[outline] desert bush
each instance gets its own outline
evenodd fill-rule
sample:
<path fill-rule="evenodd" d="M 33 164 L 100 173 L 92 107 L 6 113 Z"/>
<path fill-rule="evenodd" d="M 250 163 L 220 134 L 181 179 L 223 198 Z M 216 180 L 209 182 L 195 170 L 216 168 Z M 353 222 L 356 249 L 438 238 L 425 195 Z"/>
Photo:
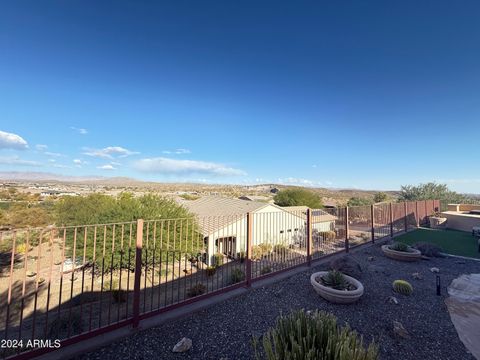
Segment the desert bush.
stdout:
<path fill-rule="evenodd" d="M 277 360 L 293 359 L 312 360 L 322 359 L 335 360 L 373 360 L 378 359 L 378 348 L 373 342 L 365 349 L 362 337 L 348 326 L 342 327 L 337 325 L 337 320 L 334 315 L 323 312 L 316 311 L 309 315 L 301 309 L 286 316 L 281 316 L 276 320 L 276 325 L 265 333 L 262 340 L 262 349 L 260 349 L 259 339 L 253 338 L 253 345 L 256 359 Z"/>
<path fill-rule="evenodd" d="M 262 259 L 263 255 L 263 251 L 261 247 L 259 245 L 256 245 L 252 246 L 252 259 L 254 260 L 258 260 Z"/>
<path fill-rule="evenodd" d="M 424 242 L 414 243 L 413 247 L 420 251 L 423 255 L 430 257 L 442 257 L 441 253 L 444 252 L 442 248 L 436 245 L 429 243 Z"/>
<path fill-rule="evenodd" d="M 68 334 L 73 335 L 81 334 L 83 330 L 82 317 L 81 313 L 76 311 L 71 313 L 71 318 L 69 313 L 62 314 L 60 317 L 55 318 L 51 323 L 49 327 L 49 339 L 60 339 L 67 338 Z"/>
<path fill-rule="evenodd" d="M 323 285 L 337 290 L 347 290 L 351 289 L 352 285 L 348 282 L 342 273 L 336 270 L 331 270 L 325 275 L 321 277 L 321 281 Z"/>
<path fill-rule="evenodd" d="M 400 242 L 396 242 L 389 246 L 389 247 L 391 250 L 403 252 L 408 252 L 409 250 L 409 248 L 407 244 Z"/>
<path fill-rule="evenodd" d="M 29 250 L 26 243 L 24 243 L 16 246 L 16 248 L 15 252 L 18 254 L 24 254 L 28 252 Z"/>
<path fill-rule="evenodd" d="M 273 247 L 273 252 L 277 253 L 278 254 L 284 254 L 287 250 L 288 249 L 287 245 L 283 244 L 275 244 Z"/>
<path fill-rule="evenodd" d="M 411 295 L 413 291 L 413 289 L 412 285 L 408 282 L 404 280 L 395 280 L 392 285 L 395 292 L 405 295 Z"/>
<path fill-rule="evenodd" d="M 271 273 L 272 271 L 271 267 L 269 266 L 265 266 L 267 267 L 263 267 L 260 272 L 261 275 L 268 274 L 266 273 Z"/>
<path fill-rule="evenodd" d="M 233 269 L 231 275 L 231 283 L 234 284 L 242 281 L 245 280 L 245 273 L 241 270 L 237 268 L 238 269 Z"/>
<path fill-rule="evenodd" d="M 201 295 L 205 293 L 206 292 L 206 288 L 204 284 L 200 283 L 197 283 L 197 284 L 193 286 L 187 290 L 187 296 L 189 297 L 193 297 Z"/>
<path fill-rule="evenodd" d="M 336 239 L 336 235 L 335 231 L 322 231 L 318 233 L 321 238 L 328 241 L 332 241 Z"/>
<path fill-rule="evenodd" d="M 223 265 L 224 257 L 225 256 L 221 253 L 217 253 L 213 255 L 214 259 L 214 265 L 218 267 L 219 266 Z"/>
<path fill-rule="evenodd" d="M 262 255 L 265 256 L 271 253 L 273 249 L 273 248 L 272 244 L 266 243 L 260 243 L 258 246 L 260 247 L 262 251 Z"/>
<path fill-rule="evenodd" d="M 240 261 L 242 264 L 246 258 L 246 253 L 245 251 L 241 251 L 237 253 L 237 257 Z"/>
<path fill-rule="evenodd" d="M 214 266 L 209 266 L 206 268 L 206 272 L 207 276 L 213 276 L 216 272 L 216 267 Z"/>

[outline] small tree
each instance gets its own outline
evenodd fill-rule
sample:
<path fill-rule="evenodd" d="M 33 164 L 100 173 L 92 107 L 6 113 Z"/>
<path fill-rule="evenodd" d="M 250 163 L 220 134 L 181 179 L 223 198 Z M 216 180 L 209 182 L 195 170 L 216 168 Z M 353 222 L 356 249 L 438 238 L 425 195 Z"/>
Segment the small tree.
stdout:
<path fill-rule="evenodd" d="M 408 185 L 401 186 L 401 192 L 399 200 L 402 201 L 432 200 L 441 200 L 446 201 L 452 203 L 459 203 L 465 200 L 465 196 L 462 195 L 448 189 L 448 186 L 445 184 L 439 184 L 431 182 L 424 184 L 419 184 L 418 186 Z"/>
<path fill-rule="evenodd" d="M 379 203 L 384 202 L 388 200 L 388 195 L 384 192 L 379 192 L 374 195 L 374 201 L 375 203 Z"/>
<path fill-rule="evenodd" d="M 322 208 L 323 204 L 320 196 L 313 191 L 301 188 L 294 188 L 290 189 L 281 190 L 274 198 L 275 205 L 282 206 L 306 206 L 315 209 Z"/>
<path fill-rule="evenodd" d="M 372 204 L 372 200 L 367 198 L 355 197 L 353 197 L 349 199 L 347 203 L 347 206 L 351 207 L 358 206 L 365 206 L 370 205 Z"/>

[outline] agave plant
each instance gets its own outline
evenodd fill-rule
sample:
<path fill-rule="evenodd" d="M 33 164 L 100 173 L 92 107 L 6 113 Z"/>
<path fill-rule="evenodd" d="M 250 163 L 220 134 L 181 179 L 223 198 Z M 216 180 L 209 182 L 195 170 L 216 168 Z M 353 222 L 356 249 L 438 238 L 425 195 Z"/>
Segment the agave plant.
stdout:
<path fill-rule="evenodd" d="M 389 246 L 389 247 L 391 250 L 403 252 L 409 252 L 409 247 L 407 244 L 400 242 L 396 242 Z"/>
<path fill-rule="evenodd" d="M 348 282 L 343 274 L 339 271 L 335 270 L 331 270 L 325 275 L 321 277 L 321 281 L 324 286 L 330 287 L 337 290 L 347 290 L 351 289 L 352 285 Z"/>

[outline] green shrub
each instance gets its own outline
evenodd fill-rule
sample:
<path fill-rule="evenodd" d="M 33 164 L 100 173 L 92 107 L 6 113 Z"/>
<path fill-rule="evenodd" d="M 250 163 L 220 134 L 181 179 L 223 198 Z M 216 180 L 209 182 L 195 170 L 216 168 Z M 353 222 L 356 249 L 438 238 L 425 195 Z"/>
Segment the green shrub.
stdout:
<path fill-rule="evenodd" d="M 231 283 L 234 284 L 245 280 L 245 273 L 241 270 L 237 268 L 238 269 L 233 269 L 231 275 Z"/>
<path fill-rule="evenodd" d="M 193 297 L 201 295 L 205 293 L 206 292 L 206 288 L 204 284 L 200 283 L 197 283 L 197 284 L 193 286 L 189 289 L 187 291 L 187 296 L 189 297 Z"/>
<path fill-rule="evenodd" d="M 209 266 L 206 268 L 206 272 L 207 276 L 213 276 L 216 272 L 216 267 L 214 266 Z"/>
<path fill-rule="evenodd" d="M 335 231 L 321 231 L 323 232 L 319 232 L 320 237 L 328 241 L 332 241 L 336 239 L 336 235 Z"/>
<path fill-rule="evenodd" d="M 331 270 L 325 275 L 321 277 L 321 281 L 323 285 L 337 290 L 349 290 L 353 287 L 352 286 L 346 279 L 344 275 L 340 272 L 336 270 Z"/>
<path fill-rule="evenodd" d="M 213 255 L 214 259 L 214 265 L 218 267 L 219 266 L 223 265 L 224 257 L 225 256 L 221 253 L 217 253 Z"/>
<path fill-rule="evenodd" d="M 281 316 L 277 319 L 275 327 L 271 328 L 263 337 L 261 350 L 257 337 L 252 340 L 256 359 L 277 360 L 295 359 L 308 360 L 324 359 L 329 360 L 373 360 L 378 359 L 378 347 L 373 343 L 365 349 L 362 337 L 347 326 L 343 327 L 337 326 L 337 320 L 334 315 L 317 311 L 308 316 L 302 309 L 287 316 Z"/>
<path fill-rule="evenodd" d="M 408 282 L 404 280 L 395 280 L 393 283 L 393 288 L 395 292 L 405 295 L 411 295 L 413 291 L 413 289 L 412 285 Z"/>
<path fill-rule="evenodd" d="M 403 252 L 407 252 L 409 251 L 409 247 L 407 244 L 400 242 L 396 242 L 389 246 L 389 247 L 391 250 Z"/>
<path fill-rule="evenodd" d="M 268 274 L 266 273 L 271 273 L 272 271 L 271 267 L 269 266 L 265 266 L 267 267 L 263 267 L 260 272 L 261 275 Z"/>

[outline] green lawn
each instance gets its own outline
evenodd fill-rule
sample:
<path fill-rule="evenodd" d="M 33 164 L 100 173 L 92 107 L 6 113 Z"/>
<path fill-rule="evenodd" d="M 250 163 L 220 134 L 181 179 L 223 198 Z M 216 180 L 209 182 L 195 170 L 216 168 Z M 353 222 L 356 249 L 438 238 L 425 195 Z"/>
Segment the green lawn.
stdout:
<path fill-rule="evenodd" d="M 478 246 L 476 238 L 472 236 L 472 233 L 453 230 L 438 230 L 423 228 L 416 230 L 400 236 L 396 238 L 396 241 L 403 242 L 410 245 L 419 242 L 427 242 L 432 243 L 442 248 L 444 253 L 469 257 L 480 258 L 480 254 L 478 251 Z"/>

